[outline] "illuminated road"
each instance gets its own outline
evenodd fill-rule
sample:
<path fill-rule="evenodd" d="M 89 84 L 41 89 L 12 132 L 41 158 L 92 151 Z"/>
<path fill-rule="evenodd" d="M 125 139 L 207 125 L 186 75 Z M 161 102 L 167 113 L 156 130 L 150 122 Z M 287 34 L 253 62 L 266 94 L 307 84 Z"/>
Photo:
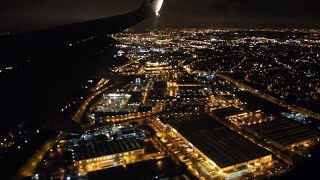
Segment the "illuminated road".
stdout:
<path fill-rule="evenodd" d="M 14 179 L 22 179 L 23 177 L 32 176 L 34 175 L 35 170 L 39 164 L 42 160 L 44 155 L 53 147 L 55 143 L 61 140 L 65 135 L 65 133 L 60 133 L 55 137 L 49 140 L 43 144 L 43 146 L 19 169 L 17 174 L 15 178 L 14 176 Z"/>
<path fill-rule="evenodd" d="M 87 108 L 87 107 L 92 100 L 97 96 L 106 91 L 110 88 L 114 86 L 115 85 L 110 85 L 106 87 L 102 89 L 101 89 L 98 91 L 94 92 L 91 96 L 87 98 L 78 110 L 73 117 L 73 120 L 79 124 L 80 124 L 81 119 Z"/>
<path fill-rule="evenodd" d="M 226 80 L 232 83 L 238 87 L 239 88 L 243 88 L 244 90 L 249 92 L 263 99 L 288 109 L 294 111 L 294 112 L 303 114 L 316 119 L 320 120 L 320 114 L 318 114 L 314 112 L 308 110 L 294 105 L 289 105 L 285 103 L 285 102 L 275 98 L 262 92 L 252 88 L 250 86 L 246 85 L 245 84 L 235 80 L 234 79 L 222 74 L 216 74 L 216 76 Z"/>
<path fill-rule="evenodd" d="M 266 94 L 251 87 L 228 76 L 222 74 L 216 73 L 216 76 L 221 78 L 234 84 L 236 87 L 244 89 L 244 90 L 253 94 L 263 99 L 278 105 L 282 107 L 286 108 L 294 112 L 306 115 L 313 118 L 320 120 L 320 114 L 316 113 L 306 109 L 293 105 L 286 104 L 285 102 L 274 97 Z M 191 66 L 187 66 L 185 69 L 188 73 L 193 74 L 204 73 L 208 74 L 212 74 L 212 73 L 204 71 L 194 71 L 189 67 Z"/>
<path fill-rule="evenodd" d="M 63 132 L 59 134 L 54 138 L 49 140 L 43 144 L 43 146 L 19 169 L 17 175 L 13 178 L 16 179 L 22 179 L 23 177 L 32 176 L 34 175 L 34 172 L 37 167 L 42 160 L 44 155 L 53 147 L 55 143 L 61 140 L 65 135 Z M 93 98 L 112 87 L 114 85 L 109 85 L 111 86 L 106 87 L 95 92 L 88 98 L 85 101 L 76 113 L 73 118 L 77 123 L 80 123 L 80 121 L 87 107 Z"/>

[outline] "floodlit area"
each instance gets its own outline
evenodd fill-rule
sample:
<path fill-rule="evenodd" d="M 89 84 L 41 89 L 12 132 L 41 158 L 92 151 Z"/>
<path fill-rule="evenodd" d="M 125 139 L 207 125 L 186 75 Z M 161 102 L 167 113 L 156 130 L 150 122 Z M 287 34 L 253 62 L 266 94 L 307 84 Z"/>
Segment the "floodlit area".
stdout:
<path fill-rule="evenodd" d="M 135 110 L 134 106 L 132 106 L 128 105 L 128 102 L 131 96 L 132 95 L 127 94 L 123 94 L 111 93 L 109 94 L 104 94 L 103 97 L 99 103 L 96 107 L 96 111 L 99 112 L 131 112 Z"/>

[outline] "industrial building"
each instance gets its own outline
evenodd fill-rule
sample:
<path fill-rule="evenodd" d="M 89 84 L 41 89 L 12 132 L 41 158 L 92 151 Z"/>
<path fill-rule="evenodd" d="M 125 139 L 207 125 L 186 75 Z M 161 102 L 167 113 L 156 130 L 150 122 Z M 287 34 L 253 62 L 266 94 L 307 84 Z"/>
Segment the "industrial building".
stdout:
<path fill-rule="evenodd" d="M 192 147 L 195 153 L 199 154 L 204 160 L 198 171 L 203 175 L 209 179 L 223 176 L 224 178 L 228 179 L 238 177 L 253 171 L 259 170 L 262 165 L 271 161 L 272 161 L 272 154 L 268 151 L 256 145 L 252 142 L 227 128 L 208 115 L 188 115 L 186 116 L 180 116 L 162 120 L 167 131 L 172 131 Z"/>
<path fill-rule="evenodd" d="M 124 158 L 127 156 L 135 156 L 144 154 L 143 141 L 133 137 L 125 138 L 108 141 L 107 139 L 93 140 L 81 142 L 76 146 L 74 147 L 73 152 L 73 159 L 75 165 L 82 174 L 86 174 L 88 172 L 94 171 L 111 167 L 125 165 Z"/>
<path fill-rule="evenodd" d="M 254 124 L 248 127 L 253 130 L 252 134 L 257 134 L 265 138 L 271 143 L 275 146 L 282 150 L 285 150 L 293 148 L 295 146 L 303 144 L 320 138 L 320 134 L 318 131 L 314 130 L 303 124 L 296 121 L 285 118 L 274 118 L 276 119 L 270 121 Z"/>
<path fill-rule="evenodd" d="M 212 112 L 217 116 L 222 119 L 228 120 L 229 121 L 234 124 L 239 125 L 249 125 L 264 122 L 269 120 L 272 118 L 266 118 L 264 117 L 264 113 L 260 110 L 252 111 L 248 111 L 242 110 L 233 106 L 229 107 L 223 108 L 213 110 Z"/>

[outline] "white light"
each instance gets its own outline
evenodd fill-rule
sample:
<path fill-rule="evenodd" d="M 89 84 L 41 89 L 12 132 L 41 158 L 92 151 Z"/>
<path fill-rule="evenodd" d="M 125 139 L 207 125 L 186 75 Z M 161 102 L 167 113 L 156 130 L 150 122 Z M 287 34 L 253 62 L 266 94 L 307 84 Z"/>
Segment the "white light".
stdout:
<path fill-rule="evenodd" d="M 109 96 L 120 97 L 122 95 L 118 94 L 109 94 Z"/>
<path fill-rule="evenodd" d="M 155 12 L 157 16 L 159 16 L 159 12 L 161 9 L 162 5 L 164 1 L 165 0 L 157 0 L 153 1 L 153 6 L 154 12 Z"/>

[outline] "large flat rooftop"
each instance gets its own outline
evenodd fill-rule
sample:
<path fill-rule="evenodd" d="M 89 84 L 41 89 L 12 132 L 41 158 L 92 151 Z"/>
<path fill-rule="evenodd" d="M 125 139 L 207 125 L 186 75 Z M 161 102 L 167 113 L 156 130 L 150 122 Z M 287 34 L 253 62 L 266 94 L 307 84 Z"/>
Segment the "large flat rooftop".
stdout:
<path fill-rule="evenodd" d="M 141 140 L 134 138 L 124 138 L 122 139 L 118 139 L 109 141 L 105 139 L 103 140 L 93 140 L 81 142 L 80 141 L 79 146 L 74 147 L 75 160 L 77 161 L 81 160 L 94 158 L 102 156 L 116 154 L 135 150 L 143 148 L 143 143 Z"/>
<path fill-rule="evenodd" d="M 88 179 L 115 179 L 128 180 L 137 179 L 141 180 L 162 179 L 188 179 L 186 178 L 182 178 L 187 172 L 184 166 L 176 164 L 172 159 L 168 158 L 163 158 L 165 159 L 153 160 L 143 161 L 131 164 L 127 164 L 126 167 L 120 166 L 115 167 L 101 170 L 88 173 Z M 162 166 L 158 166 L 159 163 Z"/>
<path fill-rule="evenodd" d="M 290 119 L 284 118 L 277 118 L 274 120 L 265 122 L 258 124 L 251 125 L 250 127 L 259 133 L 279 143 L 284 146 L 286 146 L 306 140 L 318 137 L 320 137 L 320 133 L 310 128 L 305 125 Z"/>
<path fill-rule="evenodd" d="M 261 148 L 245 138 L 234 132 L 230 130 L 226 127 L 219 123 L 212 117 L 208 115 L 192 115 L 188 116 L 183 116 L 166 119 L 164 123 L 167 123 L 174 128 L 191 143 L 213 161 L 221 168 L 227 167 L 241 163 L 260 158 L 271 154 L 270 152 Z"/>
<path fill-rule="evenodd" d="M 225 118 L 226 117 L 235 115 L 244 113 L 246 111 L 243 111 L 237 108 L 232 106 L 233 107 L 229 107 L 218 109 L 213 111 L 214 114 L 221 118 Z"/>

